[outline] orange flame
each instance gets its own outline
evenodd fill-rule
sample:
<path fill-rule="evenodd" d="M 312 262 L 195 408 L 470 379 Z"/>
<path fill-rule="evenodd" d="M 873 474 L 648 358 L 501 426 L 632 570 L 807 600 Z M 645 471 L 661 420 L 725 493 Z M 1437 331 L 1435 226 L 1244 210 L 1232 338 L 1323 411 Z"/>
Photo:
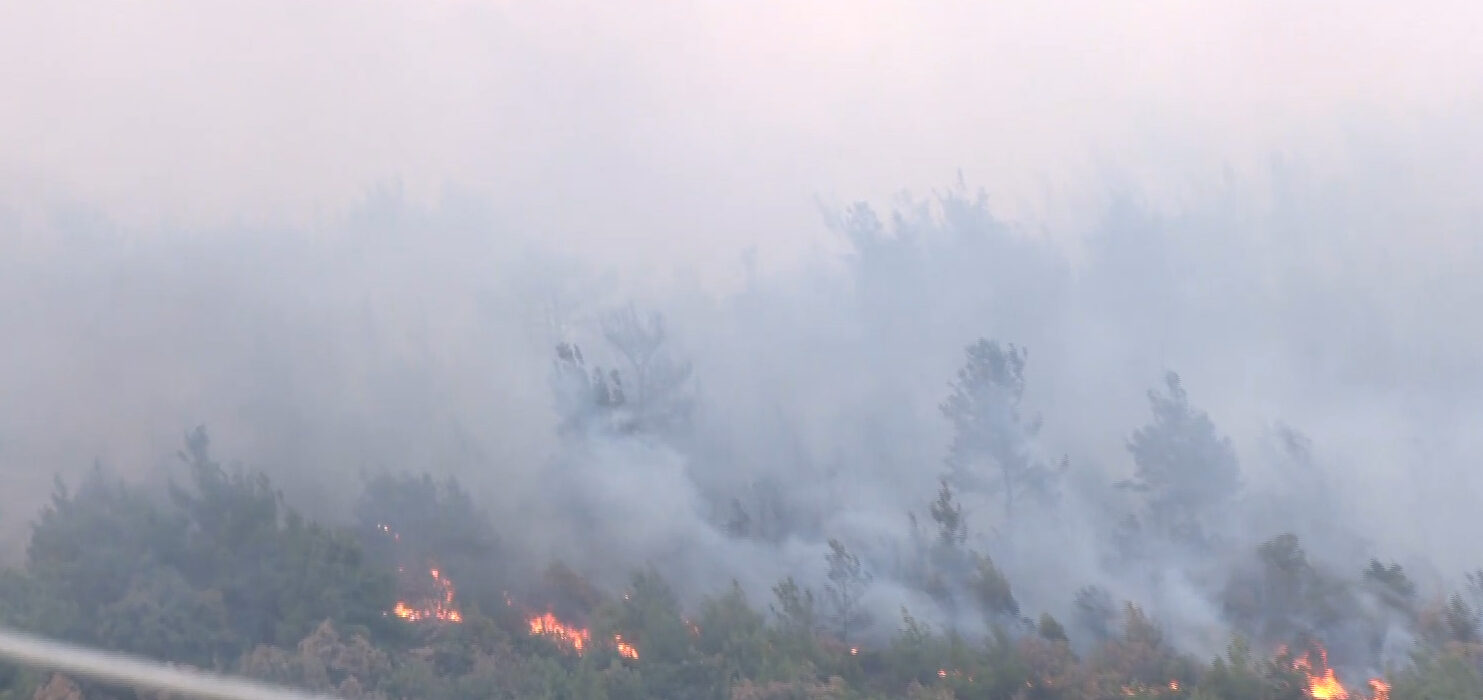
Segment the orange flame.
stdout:
<path fill-rule="evenodd" d="M 1309 696 L 1315 700 L 1349 700 L 1350 694 L 1337 679 L 1334 670 L 1328 667 L 1326 655 L 1326 651 L 1320 646 L 1316 648 L 1319 666 L 1315 669 L 1310 653 L 1306 652 L 1292 662 L 1294 669 L 1304 674 L 1307 681 Z"/>
<path fill-rule="evenodd" d="M 588 629 L 569 626 L 557 619 L 552 613 L 548 612 L 543 615 L 530 618 L 529 623 L 531 636 L 545 636 L 570 649 L 580 655 L 592 638 Z"/>
<path fill-rule="evenodd" d="M 414 622 L 426 620 L 436 620 L 446 622 L 459 623 L 464 620 L 454 604 L 456 591 L 452 582 L 445 578 L 437 568 L 430 568 L 428 572 L 439 591 L 438 595 L 430 596 L 417 605 L 410 604 L 405 600 L 397 600 L 390 614 L 402 619 Z M 378 522 L 376 529 L 399 542 L 400 536 L 388 525 Z M 400 574 L 405 574 L 407 569 L 399 564 L 396 571 Z"/>
<path fill-rule="evenodd" d="M 1308 696 L 1314 700 L 1360 700 L 1343 686 L 1327 663 L 1326 650 L 1317 645 L 1318 664 L 1316 669 L 1310 653 L 1305 653 L 1292 661 L 1292 667 L 1306 676 Z M 1390 700 L 1390 685 L 1381 678 L 1368 679 L 1371 700 Z M 1287 647 L 1279 647 L 1279 655 L 1287 655 Z"/>
<path fill-rule="evenodd" d="M 452 582 L 442 575 L 438 568 L 429 569 L 429 574 L 441 591 L 441 597 L 424 600 L 420 606 L 415 607 L 402 600 L 398 600 L 391 612 L 397 617 L 412 622 L 427 620 L 436 620 L 445 622 L 460 623 L 464 620 L 454 604 L 456 591 Z"/>
<path fill-rule="evenodd" d="M 577 627 L 563 622 L 549 612 L 542 615 L 531 617 L 528 621 L 531 636 L 545 636 L 580 656 L 585 652 L 591 641 L 590 629 Z M 627 659 L 636 660 L 640 657 L 637 649 L 616 633 L 613 638 L 614 647 L 619 655 Z"/>

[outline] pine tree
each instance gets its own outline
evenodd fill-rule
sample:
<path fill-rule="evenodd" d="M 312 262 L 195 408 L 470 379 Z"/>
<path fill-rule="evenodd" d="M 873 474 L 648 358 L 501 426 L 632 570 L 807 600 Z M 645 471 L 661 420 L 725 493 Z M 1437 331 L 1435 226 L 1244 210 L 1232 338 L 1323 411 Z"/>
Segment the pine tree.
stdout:
<path fill-rule="evenodd" d="M 1148 395 L 1153 413 L 1153 422 L 1135 432 L 1126 444 L 1135 461 L 1135 477 L 1119 485 L 1144 493 L 1152 522 L 1169 533 L 1192 537 L 1201 535 L 1201 516 L 1219 510 L 1230 501 L 1241 485 L 1238 460 L 1229 438 L 1219 435 L 1207 414 L 1191 405 L 1178 375 L 1170 371 L 1165 377 L 1166 393 L 1149 390 Z"/>
<path fill-rule="evenodd" d="M 861 598 L 873 579 L 872 575 L 863 568 L 858 556 L 852 553 L 838 540 L 832 538 L 827 542 L 830 550 L 825 556 L 828 567 L 827 575 L 828 583 L 824 586 L 825 602 L 830 618 L 841 640 L 849 642 L 851 631 L 870 623 L 870 614 L 861 606 Z"/>
<path fill-rule="evenodd" d="M 966 541 L 967 529 L 961 506 L 955 502 L 950 485 L 946 480 L 942 480 L 937 498 L 929 509 L 933 519 L 938 525 L 938 542 L 941 547 L 948 549 L 963 545 Z"/>
<path fill-rule="evenodd" d="M 1023 415 L 1021 406 L 1025 385 L 1026 351 L 1012 344 L 1002 348 L 998 342 L 981 339 L 966 349 L 967 359 L 951 386 L 952 392 L 939 408 L 953 425 L 953 436 L 946 459 L 949 481 L 959 488 L 976 491 L 996 492 L 1001 498 L 1006 529 L 1012 529 L 1018 503 L 1025 493 L 1048 497 L 1053 494 L 1059 471 L 1040 462 L 1033 453 L 1032 444 L 1041 427 L 1041 418 Z"/>

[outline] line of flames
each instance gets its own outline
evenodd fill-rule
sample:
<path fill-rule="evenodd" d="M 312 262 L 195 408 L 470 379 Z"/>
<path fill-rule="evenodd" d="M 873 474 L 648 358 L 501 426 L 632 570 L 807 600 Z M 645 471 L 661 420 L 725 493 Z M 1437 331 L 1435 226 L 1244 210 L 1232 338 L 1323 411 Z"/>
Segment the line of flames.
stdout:
<path fill-rule="evenodd" d="M 570 650 L 578 655 L 582 655 L 591 644 L 591 633 L 589 629 L 565 623 L 554 616 L 550 611 L 541 615 L 531 617 L 528 621 L 531 636 L 545 637 Z M 618 654 L 622 657 L 635 660 L 639 659 L 639 653 L 635 647 L 623 639 L 622 635 L 615 634 L 612 639 L 613 645 Z"/>
<path fill-rule="evenodd" d="M 390 613 L 401 619 L 413 622 L 428 620 L 461 623 L 464 619 L 455 604 L 456 588 L 437 568 L 431 568 L 428 573 L 442 591 L 442 599 L 430 599 L 417 608 L 402 600 L 397 600 Z M 1314 667 L 1310 651 L 1292 660 L 1292 668 L 1305 676 L 1308 696 L 1314 700 L 1351 700 L 1352 695 L 1337 678 L 1334 670 L 1328 666 L 1326 651 L 1318 646 L 1318 669 Z M 549 638 L 580 656 L 591 644 L 591 630 L 562 622 L 550 612 L 528 618 L 530 635 Z M 621 657 L 635 660 L 639 658 L 638 650 L 619 634 L 614 634 L 612 640 L 614 648 Z M 1390 685 L 1381 678 L 1371 678 L 1367 683 L 1371 692 L 1370 700 L 1389 700 Z M 378 529 L 399 541 L 399 536 L 386 525 L 377 525 Z M 938 677 L 961 676 L 961 671 L 949 672 L 946 668 L 938 670 Z M 1167 683 L 1168 691 L 1177 692 L 1182 688 L 1176 679 Z M 1123 687 L 1124 695 L 1134 695 L 1141 691 L 1132 687 Z M 699 628 L 687 620 L 686 624 L 692 633 L 698 634 Z M 1287 647 L 1280 647 L 1278 656 L 1287 656 Z M 850 647 L 849 654 L 858 655 L 858 647 Z M 513 604 L 506 593 L 506 605 Z"/>
<path fill-rule="evenodd" d="M 390 614 L 410 622 L 435 621 L 461 623 L 463 618 L 455 603 L 456 590 L 452 582 L 437 568 L 430 568 L 428 573 L 442 592 L 441 598 L 430 598 L 417 607 L 400 598 L 395 603 Z M 590 644 L 591 635 L 589 630 L 564 623 L 549 612 L 528 619 L 531 636 L 545 636 L 581 655 Z M 615 649 L 621 657 L 636 660 L 640 657 L 637 648 L 615 633 L 612 641 Z M 378 523 L 376 529 L 399 543 L 400 537 L 388 524 Z M 507 605 L 514 606 L 507 591 L 504 597 Z M 692 631 L 698 634 L 698 628 L 687 622 Z M 398 567 L 398 572 L 404 572 L 403 567 Z"/>
<path fill-rule="evenodd" d="M 1334 670 L 1328 666 L 1326 650 L 1318 646 L 1316 668 L 1310 651 L 1292 660 L 1292 668 L 1305 676 L 1307 695 L 1314 700 L 1358 700 L 1339 681 Z M 443 591 L 442 598 L 428 600 L 420 607 L 414 607 L 402 600 L 397 601 L 391 613 L 399 618 L 414 622 L 429 620 L 460 623 L 464 620 L 455 605 L 456 588 L 437 568 L 431 568 L 428 573 Z M 530 635 L 547 638 L 581 656 L 591 644 L 591 630 L 563 622 L 550 612 L 528 618 Z M 613 634 L 612 646 L 621 657 L 636 660 L 640 657 L 637 649 L 619 634 Z M 1389 700 L 1390 685 L 1381 678 L 1368 679 L 1371 700 Z M 1122 688 L 1125 695 L 1133 695 L 1155 689 L 1134 688 L 1130 686 Z M 938 677 L 961 676 L 961 671 L 938 670 Z M 1170 692 L 1177 692 L 1182 688 L 1177 680 L 1170 680 L 1166 687 Z M 686 624 L 692 633 L 699 633 L 698 627 L 686 620 Z M 1278 656 L 1287 656 L 1287 647 L 1280 647 Z M 850 647 L 850 655 L 858 655 L 858 647 Z M 513 604 L 506 593 L 506 605 Z"/>
<path fill-rule="evenodd" d="M 1326 652 L 1321 646 L 1315 649 L 1318 655 L 1316 668 L 1311 654 L 1307 652 L 1291 661 L 1292 668 L 1303 674 L 1305 682 L 1305 694 L 1313 700 L 1363 700 L 1345 688 L 1338 679 L 1334 670 L 1328 666 Z M 1371 678 L 1367 682 L 1370 692 L 1367 700 L 1390 700 L 1390 685 L 1381 678 Z M 1149 693 L 1157 694 L 1164 689 L 1160 687 L 1149 688 L 1126 686 L 1123 690 L 1124 695 L 1131 696 Z M 1177 680 L 1171 680 L 1167 685 L 1168 692 L 1180 692 L 1181 686 Z M 1280 646 L 1277 656 L 1280 658 L 1288 656 L 1288 649 Z M 939 670 L 939 676 L 945 676 L 943 672 Z"/>
<path fill-rule="evenodd" d="M 1372 678 L 1367 681 L 1369 692 L 1367 696 L 1355 694 L 1344 687 L 1332 668 L 1328 666 L 1326 652 L 1322 647 L 1316 647 L 1317 661 L 1316 667 L 1311 652 L 1291 660 L 1291 668 L 1303 674 L 1305 683 L 1305 695 L 1313 700 L 1389 700 L 1391 687 L 1383 678 Z M 1178 680 L 1170 680 L 1167 684 L 1160 686 L 1123 686 L 1122 691 L 1124 696 L 1157 695 L 1165 692 L 1179 693 L 1183 687 Z M 940 668 L 937 672 L 938 678 L 963 677 L 962 671 Z M 1287 647 L 1280 647 L 1277 654 L 1278 658 L 1288 657 Z M 853 647 L 849 650 L 852 655 L 859 652 Z M 1026 682 L 1031 687 L 1033 682 Z"/>
<path fill-rule="evenodd" d="M 463 623 L 463 618 L 455 603 L 456 590 L 452 582 L 437 568 L 431 568 L 428 573 L 442 591 L 441 598 L 427 600 L 417 607 L 404 600 L 397 600 L 389 614 L 409 622 L 436 621 L 455 623 Z M 543 636 L 580 655 L 590 646 L 591 638 L 590 630 L 562 622 L 551 613 L 531 617 L 527 620 L 531 636 Z M 612 640 L 614 649 L 622 657 L 635 660 L 640 657 L 636 647 L 624 639 L 621 634 L 614 634 Z M 383 525 L 378 528 L 395 537 L 395 533 Z M 507 605 L 514 606 L 507 592 L 504 599 Z M 690 624 L 691 630 L 697 633 L 699 629 Z"/>
<path fill-rule="evenodd" d="M 1328 666 L 1326 650 L 1317 646 L 1317 667 L 1310 651 L 1292 659 L 1292 668 L 1305 676 L 1307 695 L 1314 700 L 1358 700 L 1339 681 L 1334 670 Z M 398 599 L 390 612 L 397 617 L 412 622 L 428 620 L 461 623 L 464 619 L 455 604 L 456 588 L 436 567 L 427 572 L 442 591 L 441 599 L 429 599 L 418 608 Z M 563 622 L 550 612 L 528 618 L 530 635 L 548 638 L 580 656 L 591 645 L 591 630 Z M 637 649 L 619 634 L 613 634 L 613 647 L 621 657 L 636 660 L 640 657 Z M 1389 700 L 1390 685 L 1381 678 L 1368 679 L 1371 700 Z M 938 669 L 938 677 L 961 676 L 961 672 Z M 1150 690 L 1130 687 L 1122 688 L 1125 695 L 1133 695 Z M 1181 686 L 1176 679 L 1167 683 L 1168 691 L 1178 692 Z M 687 628 L 698 634 L 698 627 L 686 620 Z M 1285 656 L 1289 653 L 1285 646 L 1278 649 L 1278 656 Z M 850 655 L 858 655 L 858 647 L 850 647 Z M 506 604 L 512 605 L 507 593 Z"/>

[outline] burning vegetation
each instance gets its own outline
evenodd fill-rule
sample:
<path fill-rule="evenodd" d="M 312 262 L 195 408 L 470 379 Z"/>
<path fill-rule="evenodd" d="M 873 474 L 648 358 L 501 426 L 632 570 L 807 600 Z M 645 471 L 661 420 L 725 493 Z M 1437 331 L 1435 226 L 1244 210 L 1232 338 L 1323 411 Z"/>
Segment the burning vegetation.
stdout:
<path fill-rule="evenodd" d="M 530 635 L 548 638 L 558 645 L 581 655 L 592 639 L 590 630 L 565 624 L 549 612 L 542 615 L 531 617 L 529 621 Z"/>
<path fill-rule="evenodd" d="M 530 634 L 551 640 L 558 646 L 578 655 L 582 655 L 591 645 L 592 635 L 589 629 L 566 623 L 558 619 L 552 613 L 548 612 L 543 614 L 530 617 L 528 621 Z M 611 641 L 612 648 L 623 658 L 637 660 L 639 656 L 637 649 L 631 644 L 625 641 L 621 634 L 614 634 Z"/>
<path fill-rule="evenodd" d="M 426 578 L 417 577 L 411 585 L 403 584 L 405 595 L 399 598 L 388 613 L 397 618 L 410 622 L 426 622 L 463 623 L 464 617 L 456 605 L 456 586 L 439 568 L 431 567 L 426 570 Z M 529 615 L 527 619 L 529 635 L 552 641 L 556 646 L 580 657 L 592 647 L 592 634 L 590 630 L 558 619 L 551 611 L 540 614 Z M 620 634 L 614 634 L 610 641 L 611 648 L 622 658 L 635 660 L 639 658 L 639 651 Z M 376 529 L 394 543 L 400 543 L 401 536 L 387 524 L 377 524 Z M 506 591 L 502 596 L 506 606 L 513 608 L 514 602 Z M 686 625 L 698 635 L 698 628 L 687 621 Z M 406 575 L 406 567 L 398 566 L 399 573 Z"/>
<path fill-rule="evenodd" d="M 864 593 L 873 583 L 872 563 L 832 538 L 807 579 L 784 578 L 762 602 L 737 585 L 687 604 L 653 567 L 636 571 L 622 592 L 605 590 L 563 565 L 500 579 L 505 563 L 471 499 L 453 486 L 441 489 L 424 477 L 373 484 L 356 530 L 313 525 L 297 514 L 284 514 L 266 479 L 232 478 L 207 458 L 203 437 L 189 448 L 197 479 L 163 505 L 99 476 L 76 491 L 61 491 L 35 526 L 26 568 L 0 578 L 2 622 L 111 648 L 286 682 L 348 697 L 571 697 L 577 690 L 610 697 L 699 697 L 723 700 L 763 700 L 782 697 L 973 700 L 1106 700 L 1125 697 L 1189 700 L 1476 700 L 1483 697 L 1483 626 L 1471 596 L 1428 605 L 1398 566 L 1377 563 L 1346 578 L 1310 561 L 1294 535 L 1280 535 L 1248 552 L 1249 563 L 1212 592 L 1233 632 L 1229 657 L 1211 661 L 1192 657 L 1166 638 L 1163 622 L 1091 585 L 1076 595 L 1072 617 L 1064 624 L 1045 612 L 1033 621 L 1005 572 L 966 536 L 965 510 L 946 480 L 927 512 L 934 524 L 896 577 L 960 611 L 951 630 L 934 630 L 903 609 L 900 619 L 873 619 Z M 1389 677 L 1360 681 L 1346 670 L 1380 665 L 1371 637 L 1396 625 L 1415 635 L 1415 662 Z M 1295 656 L 1277 644 L 1309 637 L 1335 639 L 1339 629 L 1358 630 L 1361 641 L 1329 650 L 1307 642 Z M 219 527 L 221 511 L 262 518 L 239 527 L 257 541 Z M 1171 384 L 1168 413 L 1189 412 L 1178 384 Z M 981 348 L 989 368 L 1017 364 Z M 1385 605 L 1390 618 L 1373 614 L 1373 600 Z M 1249 653 L 1246 639 L 1275 654 Z M 262 553 L 262 561 L 236 555 L 242 551 Z M 1149 450 L 1171 440 L 1155 435 Z"/>
<path fill-rule="evenodd" d="M 399 587 L 403 591 L 388 613 L 397 618 L 411 622 L 433 621 L 451 623 L 463 623 L 463 616 L 456 604 L 456 589 L 452 581 L 436 566 L 427 566 L 425 578 L 419 574 L 409 577 L 406 566 L 398 565 Z M 401 543 L 400 534 L 384 523 L 378 523 L 375 529 L 395 543 Z"/>
<path fill-rule="evenodd" d="M 427 572 L 437 591 L 434 595 L 422 598 L 415 603 L 409 603 L 405 600 L 398 600 L 391 612 L 394 616 L 412 622 L 428 620 L 455 623 L 463 622 L 462 615 L 455 605 L 456 590 L 452 582 L 446 578 L 438 568 L 431 568 Z"/>
<path fill-rule="evenodd" d="M 1320 644 L 1310 643 L 1307 650 L 1295 657 L 1285 645 L 1278 648 L 1273 660 L 1299 674 L 1302 696 L 1311 700 L 1391 700 L 1391 685 L 1382 678 L 1369 678 L 1363 691 L 1349 689 L 1340 681 L 1334 668 L 1329 665 L 1327 650 Z M 437 568 L 427 570 L 427 577 L 439 594 L 419 600 L 415 605 L 399 599 L 390 614 L 410 622 L 432 621 L 459 623 L 464 619 L 456 606 L 456 590 L 452 582 Z M 579 657 L 592 650 L 594 636 L 590 628 L 560 619 L 550 610 L 539 614 L 528 614 L 525 619 L 529 636 L 550 640 L 557 648 Z M 1179 698 L 1188 697 L 1189 688 L 1179 680 L 1173 679 L 1163 683 L 1122 685 L 1120 694 L 1126 697 L 1149 698 L 1160 697 Z M 622 658 L 637 661 L 640 657 L 638 649 L 616 632 L 604 645 Z M 955 668 L 939 667 L 934 675 L 943 682 L 974 684 L 976 680 L 974 673 Z M 1027 689 L 1053 693 L 1058 682 L 1051 678 L 1029 678 L 1023 684 Z M 682 626 L 691 638 L 700 637 L 700 626 L 687 618 L 681 618 Z M 1145 623 L 1135 614 L 1130 621 L 1132 635 L 1138 635 L 1137 627 Z M 845 653 L 851 658 L 861 655 L 860 646 L 848 646 Z M 507 591 L 502 595 L 506 606 L 514 608 L 515 604 Z M 395 533 L 383 526 L 383 532 L 396 539 Z M 631 601 L 631 593 L 622 595 L 623 601 Z M 561 569 L 563 576 L 572 576 L 569 570 Z"/>
<path fill-rule="evenodd" d="M 630 661 L 640 660 L 640 650 L 621 633 L 595 635 L 590 627 L 578 622 L 607 605 L 609 612 L 637 605 L 632 588 L 611 600 L 573 571 L 559 564 L 548 570 L 538 596 L 550 596 L 573 615 L 560 617 L 549 607 L 538 613 L 520 607 L 506 590 L 499 599 L 524 622 L 521 633 L 547 641 L 566 656 L 583 657 L 600 647 Z M 1097 655 L 1080 662 L 1066 644 L 1066 629 L 1043 616 L 1039 628 L 1041 639 L 1014 652 L 1032 660 L 1045 643 L 1062 660 L 1042 669 L 1032 662 L 1018 687 L 1038 698 L 1124 697 L 1135 698 L 1187 698 L 1204 685 L 1188 669 L 1165 681 L 1122 682 L 1107 688 L 1097 677 Z M 453 582 L 439 566 L 411 566 L 421 555 L 410 550 L 402 535 L 390 526 L 380 522 L 374 527 L 398 560 L 400 596 L 388 614 L 411 623 L 464 623 Z M 1391 685 L 1382 678 L 1370 678 L 1362 689 L 1346 687 L 1329 663 L 1328 651 L 1321 645 L 1309 642 L 1302 654 L 1294 655 L 1284 646 L 1277 649 L 1270 662 L 1296 676 L 1290 689 L 1308 700 L 1391 700 Z M 1004 683 L 1003 671 L 985 665 L 936 665 L 929 676 L 964 697 L 991 696 Z M 833 549 L 828 556 L 831 601 L 837 609 L 851 605 L 850 592 L 869 582 L 855 557 L 837 542 L 831 542 Z M 1163 646 L 1156 626 L 1135 607 L 1129 605 L 1122 643 L 1132 646 L 1111 656 L 1174 658 L 1173 651 Z M 882 663 L 882 651 L 834 639 L 822 628 L 804 635 L 803 646 L 818 654 L 827 650 L 864 667 Z M 1283 536 L 1261 546 L 1259 559 L 1290 575 L 1313 575 L 1295 538 Z M 770 644 L 795 647 L 799 641 L 785 643 L 790 625 L 791 616 L 815 615 L 823 609 L 809 611 L 808 592 L 787 581 L 775 591 L 781 603 L 779 637 Z M 678 631 L 698 648 L 705 643 L 701 624 L 677 613 L 673 620 Z M 934 518 L 948 521 L 942 527 L 962 527 L 947 517 L 960 512 L 945 486 L 933 511 Z M 997 610 L 1016 610 L 1006 579 L 998 575 L 987 580 L 997 582 Z M 929 656 L 960 657 L 961 652 L 945 647 L 914 652 Z M 1065 663 L 1091 663 L 1088 675 L 1069 674 Z M 996 572 L 987 557 L 973 555 L 981 571 Z M 639 589 L 649 584 L 652 597 L 654 579 L 635 578 Z M 907 617 L 908 630 L 918 624 Z M 897 645 L 890 653 L 906 653 Z"/>
<path fill-rule="evenodd" d="M 1334 669 L 1328 665 L 1327 651 L 1320 645 L 1314 644 L 1311 649 L 1299 656 L 1291 659 L 1291 667 L 1301 674 L 1305 682 L 1305 689 L 1308 696 L 1314 700 L 1361 700 L 1362 696 L 1357 692 L 1351 692 L 1339 680 Z M 1366 684 L 1369 692 L 1368 700 L 1389 700 L 1390 685 L 1380 678 L 1371 678 Z M 1291 658 L 1287 648 L 1281 648 L 1278 653 L 1279 658 Z"/>

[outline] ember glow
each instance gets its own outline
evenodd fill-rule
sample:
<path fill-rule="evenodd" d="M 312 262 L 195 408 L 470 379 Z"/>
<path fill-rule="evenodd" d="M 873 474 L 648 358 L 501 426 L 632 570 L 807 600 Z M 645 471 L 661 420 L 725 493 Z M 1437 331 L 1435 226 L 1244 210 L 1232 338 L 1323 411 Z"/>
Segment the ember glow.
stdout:
<path fill-rule="evenodd" d="M 1164 686 L 1124 686 L 1122 689 L 1122 694 L 1128 697 L 1156 695 L 1164 694 L 1166 686 L 1169 693 L 1178 693 L 1182 685 L 1176 680 L 1171 680 Z"/>
<path fill-rule="evenodd" d="M 938 671 L 938 677 L 944 679 L 949 677 L 960 678 L 964 678 L 965 674 L 960 669 L 954 669 L 950 670 L 945 668 L 940 668 Z M 970 683 L 974 680 L 973 676 L 965 676 Z"/>

